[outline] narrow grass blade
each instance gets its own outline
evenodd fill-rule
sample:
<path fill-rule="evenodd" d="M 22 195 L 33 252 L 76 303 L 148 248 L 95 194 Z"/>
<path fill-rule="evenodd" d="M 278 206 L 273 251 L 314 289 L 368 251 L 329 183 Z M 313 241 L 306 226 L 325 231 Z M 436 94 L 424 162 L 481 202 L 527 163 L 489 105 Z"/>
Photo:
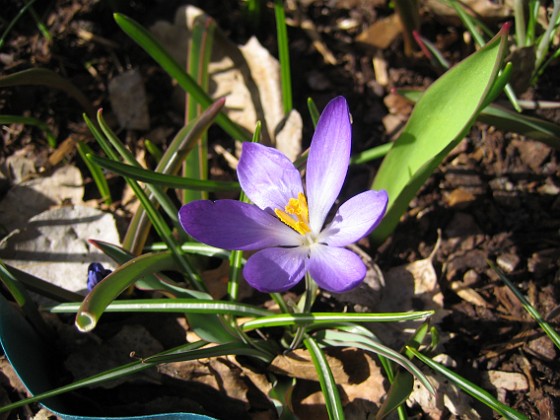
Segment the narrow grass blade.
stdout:
<path fill-rule="evenodd" d="M 208 314 L 212 315 L 221 314 L 225 314 L 248 317 L 259 317 L 271 315 L 269 311 L 253 305 L 208 299 L 177 298 L 173 299 L 163 298 L 165 299 L 148 299 L 118 300 L 111 302 L 104 310 L 104 312 L 111 313 L 187 313 Z M 76 313 L 80 310 L 81 302 L 75 302 L 71 303 L 64 303 L 53 306 L 49 308 L 51 313 Z"/>
<path fill-rule="evenodd" d="M 137 197 L 159 236 L 167 245 L 182 269 L 187 275 L 193 286 L 202 291 L 205 291 L 205 287 L 200 276 L 193 267 L 187 258 L 182 252 L 168 225 L 152 203 L 147 195 L 137 182 L 129 178 L 125 179 Z M 108 140 L 92 125 L 90 121 L 86 118 L 86 123 L 105 152 L 111 159 L 117 160 L 118 156 L 109 144 Z M 104 126 L 104 132 L 111 137 L 114 145 L 119 148 L 121 153 L 126 157 L 137 163 L 123 145 L 106 124 L 102 118 L 99 118 L 100 125 Z M 166 195 L 164 199 L 169 200 Z M 177 219 L 176 213 L 174 216 Z"/>
<path fill-rule="evenodd" d="M 344 413 L 338 389 L 331 370 L 324 354 L 317 342 L 312 337 L 307 337 L 303 339 L 305 345 L 310 354 L 313 363 L 317 372 L 322 392 L 324 397 L 329 419 L 344 419 Z"/>
<path fill-rule="evenodd" d="M 51 70 L 42 68 L 32 68 L 9 75 L 5 76 L 0 76 L 0 87 L 6 87 L 28 85 L 44 86 L 61 90 L 66 93 L 78 102 L 85 112 L 90 116 L 95 115 L 95 111 L 91 103 L 83 93 L 72 83 Z"/>
<path fill-rule="evenodd" d="M 0 115 L 0 124 L 11 124 L 15 123 L 34 126 L 38 128 L 44 132 L 46 138 L 48 143 L 51 148 L 56 148 L 57 142 L 56 138 L 46 123 L 40 120 L 33 117 L 29 117 L 13 115 Z"/>
<path fill-rule="evenodd" d="M 154 172 L 166 175 L 176 175 L 179 171 L 185 159 L 192 149 L 196 141 L 208 128 L 213 122 L 225 104 L 225 99 L 220 99 L 207 108 L 203 113 L 180 130 L 171 142 L 163 155 Z M 140 209 L 134 215 L 131 221 L 123 242 L 124 247 L 135 254 L 139 254 L 147 241 L 148 232 L 150 227 L 150 219 L 144 209 Z M 182 241 L 187 239 L 186 235 L 178 223 L 177 216 L 177 212 L 170 217 L 174 223 Z M 152 186 L 156 192 L 159 188 L 164 195 L 169 185 L 165 185 L 160 188 L 153 184 Z M 157 205 L 156 196 L 150 197 L 150 201 Z M 164 199 L 168 199 L 166 194 Z M 115 161 L 118 159 L 110 158 Z"/>
<path fill-rule="evenodd" d="M 160 162 L 163 156 L 163 152 L 162 151 L 158 146 L 148 139 L 144 140 L 144 145 L 149 154 L 154 158 L 156 162 Z"/>
<path fill-rule="evenodd" d="M 447 378 L 461 389 L 474 398 L 483 403 L 507 419 L 524 420 L 528 418 L 526 416 L 510 407 L 498 401 L 496 398 L 486 391 L 447 368 L 427 357 L 412 347 L 408 347 L 408 350 L 429 367 Z"/>
<path fill-rule="evenodd" d="M 393 143 L 386 143 L 359 153 L 352 156 L 350 160 L 350 164 L 363 164 L 373 160 L 379 159 L 385 157 L 389 152 L 393 145 Z"/>
<path fill-rule="evenodd" d="M 186 242 L 181 244 L 181 250 L 186 253 L 193 254 L 210 257 L 214 257 L 224 259 L 229 259 L 233 251 L 229 251 L 219 248 L 197 242 Z M 167 246 L 164 243 L 158 242 L 148 245 L 143 249 L 147 252 L 162 251 L 168 250 Z"/>
<path fill-rule="evenodd" d="M 432 395 L 435 395 L 435 391 L 426 377 L 420 369 L 406 357 L 397 351 L 384 345 L 377 340 L 370 337 L 359 334 L 352 333 L 336 330 L 324 330 L 313 334 L 316 338 L 326 345 L 341 347 L 354 347 L 369 351 L 382 356 L 396 363 L 405 369 L 417 378 L 426 388 Z"/>
<path fill-rule="evenodd" d="M 116 13 L 114 18 L 119 27 L 148 53 L 170 76 L 177 80 L 178 84 L 187 92 L 193 96 L 199 104 L 206 108 L 211 105 L 212 100 L 204 91 L 179 65 L 158 43 L 148 31 L 132 19 L 124 15 Z M 216 118 L 216 122 L 230 135 L 235 139 L 245 141 L 249 139 L 250 135 L 239 126 L 230 120 L 224 113 L 220 113 Z"/>
<path fill-rule="evenodd" d="M 84 298 L 79 294 L 62 288 L 44 280 L 25 272 L 7 264 L 5 264 L 6 268 L 24 285 L 27 290 L 38 294 L 58 302 L 73 301 L 78 301 Z M 86 283 L 86 279 L 84 277 L 84 284 Z"/>
<path fill-rule="evenodd" d="M 214 33 L 216 25 L 213 19 L 206 15 L 202 14 L 194 19 L 192 27 L 192 34 L 189 44 L 189 50 L 187 58 L 187 72 L 198 84 L 207 93 L 209 80 L 208 67 L 210 62 Z M 207 140 L 206 132 L 196 140 L 196 142 L 191 153 L 186 158 L 183 168 L 183 177 L 204 180 L 208 179 L 208 163 Z M 185 124 L 195 119 L 202 111 L 202 106 L 196 101 L 192 95 L 186 92 Z M 196 191 L 184 190 L 182 203 L 187 203 L 199 199 L 208 199 L 208 193 L 204 191 Z"/>
<path fill-rule="evenodd" d="M 407 419 L 406 410 L 403 404 L 409 396 L 413 389 L 413 376 L 407 371 L 400 369 L 394 374 L 392 365 L 387 359 L 383 366 L 387 374 L 391 386 L 377 414 L 377 418 L 383 418 L 397 408 L 399 418 Z M 413 336 L 408 340 L 408 344 L 414 348 L 418 348 L 424 340 L 430 328 L 428 320 L 418 327 Z M 406 355 L 410 360 L 415 356 L 405 349 Z M 379 359 L 385 359 L 382 355 Z"/>
<path fill-rule="evenodd" d="M 228 191 L 238 191 L 240 187 L 238 182 L 217 181 L 205 180 L 169 175 L 140 168 L 94 155 L 90 155 L 91 160 L 98 165 L 119 175 L 131 178 L 141 182 L 157 185 L 164 187 L 179 189 L 186 189 L 198 191 L 207 191 L 211 192 Z"/>
<path fill-rule="evenodd" d="M 408 371 L 400 370 L 392 380 L 391 385 L 379 410 L 376 416 L 376 419 L 381 419 L 387 416 L 397 409 L 402 408 L 403 403 L 407 400 L 413 390 L 414 378 Z"/>
<path fill-rule="evenodd" d="M 414 39 L 413 38 L 413 32 L 418 30 L 420 26 L 419 4 L 417 0 L 395 0 L 394 5 L 403 29 L 404 47 L 405 56 L 411 56 L 413 52 Z"/>
<path fill-rule="evenodd" d="M 78 152 L 90 172 L 99 192 L 101 198 L 107 206 L 112 204 L 111 194 L 109 187 L 106 179 L 100 165 L 93 161 L 92 157 L 93 155 L 93 150 L 86 144 L 81 142 L 77 142 L 77 148 Z"/>
<path fill-rule="evenodd" d="M 12 18 L 6 27 L 6 28 L 0 37 L 0 49 L 2 49 L 5 43 L 5 40 L 8 35 L 14 26 L 17 22 L 35 2 L 37 0 L 29 0 L 24 6 L 20 8 L 16 16 Z"/>
<path fill-rule="evenodd" d="M 432 315 L 434 311 L 422 311 L 418 312 L 390 313 L 382 313 L 378 314 L 370 313 L 319 313 L 315 312 L 307 313 L 279 314 L 248 321 L 242 324 L 244 332 L 260 328 L 283 326 L 310 326 L 315 328 L 321 325 L 327 325 L 332 323 L 347 322 L 396 322 L 400 321 L 424 319 Z"/>
<path fill-rule="evenodd" d="M 288 37 L 283 0 L 274 0 L 274 7 L 276 22 L 277 35 L 278 51 L 281 75 L 281 86 L 284 115 L 288 115 L 293 108 L 292 101 L 292 94 L 291 73 L 289 52 Z"/>
<path fill-rule="evenodd" d="M 124 365 L 120 366 L 74 382 L 70 384 L 51 390 L 17 402 L 0 407 L 0 413 L 8 412 L 16 408 L 21 407 L 36 402 L 42 402 L 49 398 L 86 387 L 92 387 L 124 377 L 129 376 L 141 371 L 154 367 L 158 363 L 152 363 L 148 361 L 140 360 Z M 160 355 L 171 354 L 175 352 L 183 352 L 188 350 L 193 351 L 207 344 L 205 341 L 197 341 L 197 342 L 185 344 L 175 348 L 159 353 Z"/>
<path fill-rule="evenodd" d="M 268 363 L 272 360 L 272 356 L 269 354 L 254 348 L 249 347 L 243 343 L 226 343 L 220 345 L 199 349 L 191 350 L 184 352 L 175 352 L 171 354 L 154 356 L 143 359 L 144 363 L 154 363 L 158 364 L 163 363 L 169 363 L 207 358 L 224 356 L 229 355 L 240 355 L 254 357 Z"/>
<path fill-rule="evenodd" d="M 541 329 L 546 333 L 558 349 L 560 349 L 560 336 L 549 323 L 547 323 L 536 309 L 530 303 L 525 297 L 505 275 L 493 262 L 489 261 L 488 262 L 491 268 L 497 273 L 500 278 L 510 289 L 520 301 L 523 307 L 538 324 Z"/>
<path fill-rule="evenodd" d="M 312 121 L 313 127 L 315 128 L 319 119 L 320 115 L 320 114 L 316 105 L 312 98 L 309 97 L 307 100 L 307 104 L 309 113 Z"/>
<path fill-rule="evenodd" d="M 135 167 L 141 168 L 141 166 L 133 155 L 120 140 L 111 129 L 104 119 L 101 111 L 99 111 L 97 115 L 97 120 L 101 130 L 113 147 L 126 162 Z M 153 196 L 148 198 L 151 203 L 160 205 L 175 226 L 179 229 L 178 215 L 177 217 L 178 209 L 171 199 L 165 193 L 164 189 L 152 184 L 148 184 L 148 188 Z"/>
<path fill-rule="evenodd" d="M 443 55 L 437 48 L 434 44 L 424 37 L 417 31 L 413 31 L 412 35 L 424 54 L 430 61 L 434 67 L 446 70 L 450 68 L 450 65 Z"/>

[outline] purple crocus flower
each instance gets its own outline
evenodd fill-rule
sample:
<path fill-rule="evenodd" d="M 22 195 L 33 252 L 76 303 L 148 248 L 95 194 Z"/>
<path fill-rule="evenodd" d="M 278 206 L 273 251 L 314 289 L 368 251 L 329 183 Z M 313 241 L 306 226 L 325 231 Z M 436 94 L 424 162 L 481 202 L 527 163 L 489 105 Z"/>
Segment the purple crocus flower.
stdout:
<path fill-rule="evenodd" d="M 102 264 L 97 262 L 92 262 L 88 267 L 88 272 L 87 287 L 88 291 L 92 291 L 96 285 L 100 282 L 107 276 L 112 273 L 112 270 L 104 268 Z"/>
<path fill-rule="evenodd" d="M 255 205 L 232 200 L 200 200 L 184 205 L 179 212 L 179 219 L 186 232 L 199 241 L 221 248 L 235 250 L 259 250 L 247 260 L 243 271 L 244 277 L 251 286 L 262 292 L 280 292 L 290 289 L 308 272 L 317 284 L 324 289 L 337 293 L 346 291 L 358 285 L 365 278 L 366 268 L 359 256 L 344 247 L 368 235 L 379 223 L 386 209 L 388 199 L 386 191 L 367 191 L 353 197 L 341 205 L 331 221 L 325 225 L 325 221 L 342 187 L 349 165 L 351 141 L 351 125 L 348 107 L 344 97 L 337 97 L 326 106 L 318 122 L 310 147 L 306 171 L 305 190 L 299 172 L 285 155 L 275 149 L 255 143 L 244 143 L 237 171 L 241 188 Z"/>

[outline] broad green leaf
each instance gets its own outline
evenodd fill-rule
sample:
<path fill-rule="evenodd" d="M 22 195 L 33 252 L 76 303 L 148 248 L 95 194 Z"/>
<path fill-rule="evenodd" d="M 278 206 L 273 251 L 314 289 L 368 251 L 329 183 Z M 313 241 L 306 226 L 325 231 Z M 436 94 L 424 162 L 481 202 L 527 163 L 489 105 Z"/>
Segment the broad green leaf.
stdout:
<path fill-rule="evenodd" d="M 427 357 L 414 348 L 410 347 L 407 349 L 429 367 L 447 378 L 465 392 L 486 405 L 507 419 L 524 420 L 528 417 L 499 401 L 488 392 L 449 369 Z"/>
<path fill-rule="evenodd" d="M 375 242 L 380 243 L 394 230 L 400 218 L 419 189 L 447 154 L 464 136 L 472 124 L 497 76 L 506 45 L 506 33 L 502 31 L 482 49 L 467 58 L 446 73 L 430 86 L 416 106 L 405 128 L 383 161 L 371 188 L 377 190 L 385 189 L 389 197 L 389 203 L 386 215 L 372 235 Z"/>
<path fill-rule="evenodd" d="M 560 126 L 543 119 L 536 117 L 529 116 L 515 112 L 496 104 L 491 104 L 482 109 L 477 120 L 493 126 L 505 132 L 514 132 L 534 140 L 540 141 L 556 149 L 560 149 Z M 397 93 L 416 103 L 421 97 L 423 92 L 415 90 L 399 89 Z"/>

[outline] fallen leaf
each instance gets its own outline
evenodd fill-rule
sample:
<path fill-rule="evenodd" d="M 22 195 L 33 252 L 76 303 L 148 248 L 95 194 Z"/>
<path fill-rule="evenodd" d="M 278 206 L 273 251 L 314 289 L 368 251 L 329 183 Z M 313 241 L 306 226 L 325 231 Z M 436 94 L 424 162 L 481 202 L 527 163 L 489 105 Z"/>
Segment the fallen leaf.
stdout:
<path fill-rule="evenodd" d="M 529 389 L 527 378 L 523 374 L 515 372 L 509 372 L 492 370 L 482 372 L 483 380 L 485 386 L 491 385 L 490 386 L 496 389 L 504 389 L 508 391 L 525 391 Z"/>
<path fill-rule="evenodd" d="M 466 285 L 463 281 L 455 281 L 450 283 L 450 288 L 460 297 L 467 302 L 472 304 L 476 306 L 486 307 L 490 306 L 488 304 L 480 294 L 471 288 Z"/>
<path fill-rule="evenodd" d="M 356 41 L 376 48 L 383 49 L 388 48 L 391 44 L 399 35 L 402 31 L 402 28 L 400 20 L 396 14 L 393 14 L 388 17 L 379 19 L 356 37 Z"/>

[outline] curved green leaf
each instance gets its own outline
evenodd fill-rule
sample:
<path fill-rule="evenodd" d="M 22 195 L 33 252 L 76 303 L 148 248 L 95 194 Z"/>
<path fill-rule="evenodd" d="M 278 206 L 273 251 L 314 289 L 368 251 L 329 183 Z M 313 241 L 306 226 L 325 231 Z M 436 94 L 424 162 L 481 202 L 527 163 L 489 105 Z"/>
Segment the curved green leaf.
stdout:
<path fill-rule="evenodd" d="M 383 161 L 373 182 L 372 189 L 385 189 L 389 197 L 389 203 L 386 215 L 372 235 L 375 242 L 380 243 L 393 231 L 412 198 L 449 151 L 460 141 L 476 118 L 477 114 L 497 76 L 506 45 L 506 33 L 502 32 L 480 50 L 464 60 L 441 77 L 427 90 L 416 106 L 405 128 Z"/>
<path fill-rule="evenodd" d="M 171 252 L 162 252 L 164 253 L 147 254 L 137 257 L 129 261 L 115 270 L 101 281 L 86 297 L 78 310 L 75 323 L 77 328 L 81 331 L 86 332 L 90 331 L 94 328 L 105 309 L 111 303 L 124 291 L 142 276 L 166 270 L 177 270 L 177 264 Z"/>

